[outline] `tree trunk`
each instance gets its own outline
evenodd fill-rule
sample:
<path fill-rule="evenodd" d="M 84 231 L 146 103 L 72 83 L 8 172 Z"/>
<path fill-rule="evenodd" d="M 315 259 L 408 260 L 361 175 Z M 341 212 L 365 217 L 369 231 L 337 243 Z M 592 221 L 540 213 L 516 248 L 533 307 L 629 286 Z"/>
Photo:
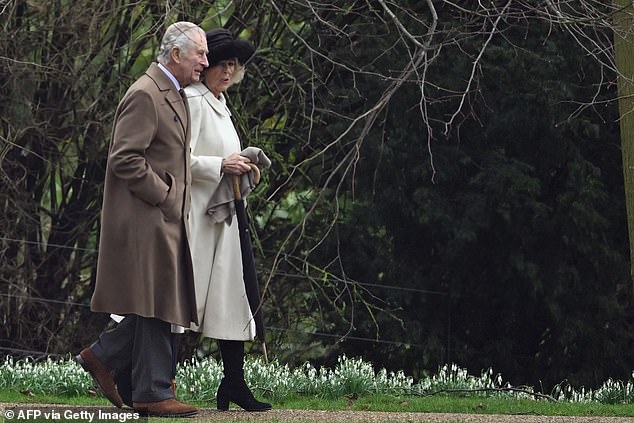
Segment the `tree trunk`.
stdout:
<path fill-rule="evenodd" d="M 618 82 L 621 140 L 623 164 L 625 197 L 626 201 L 630 252 L 630 276 L 634 281 L 634 79 L 634 35 L 632 31 L 634 27 L 634 6 L 630 0 L 615 0 L 615 4 L 619 7 L 619 11 L 615 16 L 614 34 L 615 60 L 617 68 Z"/>

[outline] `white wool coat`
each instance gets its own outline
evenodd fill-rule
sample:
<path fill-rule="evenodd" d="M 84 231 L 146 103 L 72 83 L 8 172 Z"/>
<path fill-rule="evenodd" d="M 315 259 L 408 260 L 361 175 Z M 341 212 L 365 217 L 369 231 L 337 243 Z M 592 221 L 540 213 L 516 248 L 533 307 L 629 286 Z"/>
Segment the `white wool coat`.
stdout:
<path fill-rule="evenodd" d="M 192 256 L 198 319 L 199 324 L 190 326 L 190 329 L 201 333 L 206 337 L 230 340 L 253 340 L 255 336 L 255 325 L 247 299 L 243 278 L 242 263 L 237 219 L 232 219 L 230 225 L 224 222 L 216 223 L 206 213 L 209 200 L 221 181 L 221 167 L 222 159 L 233 153 L 241 151 L 240 142 L 223 95 L 217 98 L 200 82 L 185 88 L 187 96 L 191 119 L 191 206 L 189 216 L 190 247 Z"/>

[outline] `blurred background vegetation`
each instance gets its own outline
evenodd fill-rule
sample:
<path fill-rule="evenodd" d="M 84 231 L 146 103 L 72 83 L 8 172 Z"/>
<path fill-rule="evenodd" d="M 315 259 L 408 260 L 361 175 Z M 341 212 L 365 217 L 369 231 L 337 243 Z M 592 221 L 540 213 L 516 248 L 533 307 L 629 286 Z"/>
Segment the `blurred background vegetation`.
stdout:
<path fill-rule="evenodd" d="M 198 23 L 204 30 L 222 26 L 256 44 L 258 53 L 242 83 L 229 91 L 229 100 L 243 144 L 261 147 L 274 162 L 249 202 L 267 324 L 269 353 L 283 362 L 333 365 L 343 353 L 419 378 L 453 361 L 475 373 L 488 367 L 502 373 L 513 384 L 528 384 L 546 390 L 563 381 L 594 387 L 610 377 L 627 379 L 633 368 L 634 335 L 628 235 L 611 24 L 615 8 L 592 1 L 498 1 L 478 2 L 365 0 L 320 2 L 311 0 L 191 1 L 0 0 L 0 355 L 37 356 L 73 353 L 95 338 L 109 319 L 88 310 L 93 286 L 104 170 L 113 115 L 121 95 L 155 58 L 160 38 L 168 25 L 181 19 Z M 216 346 L 187 334 L 182 356 L 214 354 Z"/>

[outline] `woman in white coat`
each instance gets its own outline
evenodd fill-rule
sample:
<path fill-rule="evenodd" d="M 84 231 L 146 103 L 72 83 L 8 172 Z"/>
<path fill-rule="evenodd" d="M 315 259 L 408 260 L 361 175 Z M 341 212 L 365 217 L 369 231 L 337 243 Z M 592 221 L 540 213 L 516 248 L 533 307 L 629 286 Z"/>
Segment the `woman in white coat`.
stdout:
<path fill-rule="evenodd" d="M 253 55 L 255 50 L 252 44 L 244 40 L 235 39 L 227 29 L 219 28 L 207 32 L 209 66 L 204 72 L 200 82 L 189 86 L 185 89 L 191 114 L 191 207 L 189 217 L 190 237 L 199 325 L 190 327 L 204 336 L 218 340 L 224 371 L 224 376 L 217 392 L 217 409 L 227 410 L 230 402 L 234 402 L 244 409 L 250 411 L 263 411 L 271 408 L 271 404 L 257 401 L 253 396 L 244 379 L 243 365 L 244 359 L 244 341 L 252 341 L 255 336 L 255 325 L 245 291 L 237 219 L 233 218 L 230 223 L 214 221 L 207 213 L 207 206 L 211 197 L 218 187 L 224 175 L 240 175 L 251 170 L 249 159 L 238 154 L 242 149 L 223 93 L 232 85 L 240 81 L 244 74 L 244 65 Z"/>

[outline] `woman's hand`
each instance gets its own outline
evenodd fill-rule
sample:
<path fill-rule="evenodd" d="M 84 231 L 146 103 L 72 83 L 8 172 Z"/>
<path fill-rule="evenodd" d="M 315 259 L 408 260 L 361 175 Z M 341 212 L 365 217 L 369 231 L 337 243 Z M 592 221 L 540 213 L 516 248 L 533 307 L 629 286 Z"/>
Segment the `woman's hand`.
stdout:
<path fill-rule="evenodd" d="M 234 175 L 238 176 L 248 172 L 251 170 L 251 167 L 247 164 L 251 162 L 248 158 L 243 156 L 238 153 L 233 153 L 222 160 L 222 172 L 230 175 Z"/>

